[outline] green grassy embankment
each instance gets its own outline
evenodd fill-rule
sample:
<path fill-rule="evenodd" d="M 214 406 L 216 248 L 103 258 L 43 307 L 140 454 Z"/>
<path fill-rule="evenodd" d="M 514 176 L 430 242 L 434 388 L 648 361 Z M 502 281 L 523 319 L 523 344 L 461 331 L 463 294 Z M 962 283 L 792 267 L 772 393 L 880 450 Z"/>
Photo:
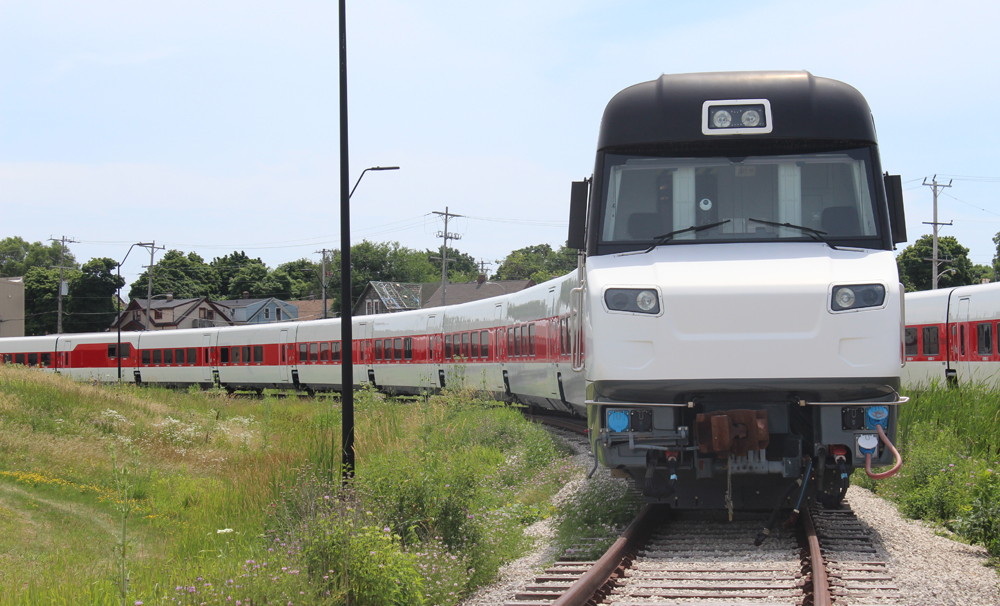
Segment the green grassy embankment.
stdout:
<path fill-rule="evenodd" d="M 308 604 L 371 604 L 454 604 L 472 589 L 493 579 L 499 566 L 520 554 L 526 545 L 523 527 L 553 513 L 548 500 L 574 472 L 565 450 L 542 429 L 524 421 L 515 410 L 460 393 L 402 402 L 366 390 L 356 395 L 357 478 L 348 489 L 339 481 L 340 412 L 336 398 L 236 400 L 216 392 L 181 392 L 124 385 L 90 385 L 18 367 L 0 365 L 0 604 Z M 123 559 L 121 545 L 123 516 L 128 540 Z"/>
<path fill-rule="evenodd" d="M 904 463 L 898 475 L 887 480 L 871 481 L 861 470 L 854 472 L 853 481 L 895 502 L 904 515 L 941 524 L 969 542 L 985 545 L 994 559 L 1000 557 L 1000 425 L 1000 392 L 982 387 L 950 388 L 933 387 L 925 391 L 909 393 L 911 401 L 901 406 L 899 447 Z"/>

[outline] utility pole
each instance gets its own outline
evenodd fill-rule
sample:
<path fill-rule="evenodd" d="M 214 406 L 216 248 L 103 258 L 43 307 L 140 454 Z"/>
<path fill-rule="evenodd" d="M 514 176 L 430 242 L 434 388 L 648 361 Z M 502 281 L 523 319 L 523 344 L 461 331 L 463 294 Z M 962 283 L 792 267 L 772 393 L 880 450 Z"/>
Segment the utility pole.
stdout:
<path fill-rule="evenodd" d="M 146 315 L 145 320 L 144 330 L 148 331 L 150 323 L 150 312 L 152 293 L 152 281 L 154 265 L 154 256 L 156 250 L 163 250 L 166 248 L 162 246 L 159 247 L 155 246 L 155 240 L 150 243 L 140 243 L 136 245 L 149 249 L 150 253 L 150 264 L 148 267 L 148 276 L 147 299 L 145 314 Z"/>
<path fill-rule="evenodd" d="M 493 263 L 489 261 L 480 259 L 479 263 L 480 269 L 480 273 L 486 274 L 486 266 L 488 265 L 492 265 Z"/>
<path fill-rule="evenodd" d="M 938 272 L 939 261 L 938 250 L 938 227 L 941 225 L 952 225 L 952 221 L 946 224 L 938 222 L 938 199 L 939 189 L 952 187 L 952 179 L 947 185 L 936 182 L 936 173 L 932 178 L 932 182 L 928 183 L 925 177 L 922 185 L 931 187 L 933 192 L 933 220 L 931 223 L 925 222 L 923 223 L 933 225 L 933 242 L 932 265 L 932 290 L 936 290 L 938 286 L 939 273 Z"/>
<path fill-rule="evenodd" d="M 457 240 L 461 239 L 461 235 L 448 232 L 448 221 L 450 217 L 463 217 L 463 215 L 453 214 L 449 212 L 449 207 L 446 206 L 445 212 L 433 211 L 433 214 L 442 215 L 444 218 L 444 230 L 437 232 L 437 237 L 444 239 L 444 245 L 442 249 L 442 306 L 446 306 L 447 280 L 447 244 L 449 239 Z"/>
<path fill-rule="evenodd" d="M 62 304 L 64 281 L 64 269 L 68 269 L 63 266 L 65 249 L 67 243 L 78 243 L 74 240 L 70 239 L 63 235 L 59 240 L 52 238 L 48 240 L 55 242 L 61 242 L 60 250 L 59 275 L 57 314 L 57 334 L 62 334 L 62 321 L 63 319 Z"/>
<path fill-rule="evenodd" d="M 321 284 L 322 288 L 322 301 L 323 309 L 322 318 L 327 320 L 327 288 L 328 284 L 326 266 L 327 252 L 331 253 L 334 251 L 323 248 L 321 251 L 314 251 L 322 254 Z"/>

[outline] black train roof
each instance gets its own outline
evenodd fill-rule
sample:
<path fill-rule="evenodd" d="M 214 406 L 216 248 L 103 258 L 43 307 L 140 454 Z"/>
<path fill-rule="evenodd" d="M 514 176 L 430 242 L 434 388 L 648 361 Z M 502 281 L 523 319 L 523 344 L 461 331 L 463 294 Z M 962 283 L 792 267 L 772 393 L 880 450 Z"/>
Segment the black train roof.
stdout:
<path fill-rule="evenodd" d="M 761 71 L 757 72 L 731 72 L 664 75 L 655 80 L 634 85 L 618 93 L 607 105 L 601 124 L 598 150 L 614 151 L 674 142 L 702 142 L 721 145 L 731 144 L 737 141 L 793 139 L 840 141 L 876 142 L 875 127 L 867 101 L 856 89 L 839 81 L 817 77 L 805 71 Z M 771 107 L 773 131 L 767 134 L 731 135 L 703 135 L 702 130 L 702 107 L 706 100 L 768 99 Z"/>

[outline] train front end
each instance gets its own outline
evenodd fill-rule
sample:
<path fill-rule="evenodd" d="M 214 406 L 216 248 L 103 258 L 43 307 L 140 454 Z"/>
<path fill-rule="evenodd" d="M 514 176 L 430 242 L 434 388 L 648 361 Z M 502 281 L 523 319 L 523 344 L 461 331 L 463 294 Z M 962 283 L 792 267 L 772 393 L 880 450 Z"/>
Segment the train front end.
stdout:
<path fill-rule="evenodd" d="M 683 508 L 759 509 L 808 495 L 834 504 L 843 497 L 847 475 L 855 466 L 892 464 L 899 396 L 902 297 L 892 248 L 901 237 L 902 201 L 886 193 L 870 111 L 861 94 L 847 85 L 801 72 L 671 75 L 624 90 L 610 102 L 602 122 L 598 155 L 586 211 L 584 281 L 580 304 L 587 414 L 592 444 L 599 462 L 634 481 L 648 499 Z"/>

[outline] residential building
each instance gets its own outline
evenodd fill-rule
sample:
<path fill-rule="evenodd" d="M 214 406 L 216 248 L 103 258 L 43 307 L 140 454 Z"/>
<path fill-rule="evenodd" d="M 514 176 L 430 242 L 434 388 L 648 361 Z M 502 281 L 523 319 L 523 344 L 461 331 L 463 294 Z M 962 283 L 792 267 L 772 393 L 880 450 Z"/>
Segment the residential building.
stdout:
<path fill-rule="evenodd" d="M 9 337 L 24 337 L 25 300 L 24 293 L 24 281 L 22 277 L 13 277 L 9 278 L 0 278 L 0 338 Z"/>
<path fill-rule="evenodd" d="M 214 326 L 230 326 L 235 324 L 229 319 L 230 309 L 210 300 L 206 297 L 183 299 L 175 299 L 168 295 L 160 300 L 154 297 L 150 304 L 149 330 L 166 330 L 188 328 L 200 328 Z M 133 299 L 120 317 L 110 328 L 115 331 L 121 323 L 121 330 L 144 330 L 146 326 L 146 311 L 147 299 Z"/>
<path fill-rule="evenodd" d="M 245 298 L 240 299 L 215 301 L 216 305 L 227 308 L 229 313 L 228 318 L 233 324 L 243 325 L 293 321 L 298 319 L 298 308 L 290 303 L 273 297 L 257 299 Z"/>
<path fill-rule="evenodd" d="M 465 283 L 448 283 L 446 295 L 439 286 L 421 305 L 422 308 L 437 307 L 441 306 L 443 297 L 445 304 L 449 306 L 517 292 L 535 285 L 534 280 L 515 280 L 487 281 L 485 274 L 480 274 L 476 281 Z"/>

